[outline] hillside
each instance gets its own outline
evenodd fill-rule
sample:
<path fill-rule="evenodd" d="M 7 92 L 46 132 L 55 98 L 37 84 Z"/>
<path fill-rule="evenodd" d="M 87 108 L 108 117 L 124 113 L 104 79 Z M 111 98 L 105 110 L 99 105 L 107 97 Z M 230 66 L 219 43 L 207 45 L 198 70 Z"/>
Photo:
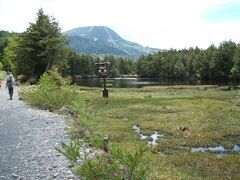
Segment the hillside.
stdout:
<path fill-rule="evenodd" d="M 64 32 L 64 34 L 68 36 L 70 41 L 70 47 L 74 49 L 76 51 L 80 53 L 85 53 L 102 56 L 103 55 L 107 55 L 111 54 L 111 55 L 127 57 L 133 59 L 135 59 L 142 55 L 145 55 L 151 53 L 157 52 L 160 50 L 155 48 L 145 47 L 139 44 L 132 42 L 126 40 L 122 38 L 115 32 L 111 29 L 105 26 L 90 26 L 86 27 L 81 27 L 77 28 Z"/>

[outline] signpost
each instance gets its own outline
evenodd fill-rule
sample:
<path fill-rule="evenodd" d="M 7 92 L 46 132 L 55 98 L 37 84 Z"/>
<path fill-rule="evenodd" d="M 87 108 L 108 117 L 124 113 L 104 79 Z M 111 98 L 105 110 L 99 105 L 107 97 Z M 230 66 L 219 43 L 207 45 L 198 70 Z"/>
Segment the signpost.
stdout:
<path fill-rule="evenodd" d="M 102 61 L 98 63 L 95 63 L 98 68 L 98 72 L 103 78 L 103 83 L 104 87 L 103 92 L 103 96 L 104 98 L 108 98 L 108 89 L 106 87 L 106 79 L 108 72 L 107 67 L 110 63 L 108 62 Z"/>

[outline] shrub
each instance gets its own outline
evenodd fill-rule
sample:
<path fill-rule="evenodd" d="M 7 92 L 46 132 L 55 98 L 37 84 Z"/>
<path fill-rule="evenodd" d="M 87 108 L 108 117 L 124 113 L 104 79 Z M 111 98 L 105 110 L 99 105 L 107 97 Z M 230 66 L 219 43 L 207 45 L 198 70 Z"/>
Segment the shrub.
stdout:
<path fill-rule="evenodd" d="M 69 85 L 71 83 L 71 79 L 69 78 L 64 78 L 58 73 L 58 69 L 56 67 L 52 67 L 51 70 L 48 71 L 48 74 L 51 78 L 56 84 L 58 87 L 63 86 Z"/>
<path fill-rule="evenodd" d="M 6 78 L 7 74 L 5 71 L 0 71 L 0 80 L 2 80 Z"/>
<path fill-rule="evenodd" d="M 71 103 L 77 96 L 77 94 L 75 86 L 61 86 L 64 84 L 59 83 L 56 79 L 51 76 L 51 73 L 44 73 L 41 78 L 38 85 L 32 88 L 22 89 L 26 91 L 20 93 L 21 97 L 27 101 L 31 104 L 42 108 L 51 110 L 52 111 L 60 108 Z M 62 83 L 63 82 L 64 82 L 63 78 L 59 75 L 58 79 L 60 79 Z"/>
<path fill-rule="evenodd" d="M 98 156 L 94 159 L 87 159 L 81 166 L 77 168 L 76 173 L 80 176 L 87 180 L 98 179 L 110 179 L 118 179 L 120 180 L 125 179 L 129 180 L 138 179 L 145 179 L 145 174 L 147 170 L 146 165 L 146 163 L 144 163 L 144 169 L 142 165 L 143 163 L 143 159 L 142 159 L 144 152 L 146 152 L 147 148 L 146 146 L 142 146 L 134 153 L 123 152 L 121 149 L 117 148 L 110 148 L 110 154 L 108 155 L 104 155 Z"/>
<path fill-rule="evenodd" d="M 77 141 L 71 141 L 71 142 L 67 144 L 68 143 L 61 142 L 61 146 L 60 147 L 56 147 L 56 150 L 60 153 L 64 155 L 70 162 L 70 166 L 73 167 L 74 167 L 74 166 L 76 162 L 80 157 L 80 145 L 81 145 L 79 141 L 75 140 Z"/>
<path fill-rule="evenodd" d="M 3 65 L 1 61 L 0 62 L 0 70 L 4 69 L 3 68 Z"/>

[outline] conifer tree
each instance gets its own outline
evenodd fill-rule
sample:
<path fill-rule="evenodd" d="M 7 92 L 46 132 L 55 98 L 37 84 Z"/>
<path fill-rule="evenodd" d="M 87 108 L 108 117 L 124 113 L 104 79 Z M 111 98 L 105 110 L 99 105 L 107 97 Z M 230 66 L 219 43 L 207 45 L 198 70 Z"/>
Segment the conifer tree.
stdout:
<path fill-rule="evenodd" d="M 35 75 L 40 76 L 45 72 L 49 70 L 54 64 L 61 60 L 61 53 L 66 43 L 65 37 L 61 34 L 61 30 L 58 24 L 54 18 L 44 14 L 43 9 L 40 9 L 37 14 L 37 18 L 35 23 L 30 23 L 30 27 L 21 35 L 21 39 L 20 44 L 18 51 L 20 58 L 17 66 L 27 66 L 27 68 L 23 68 L 28 71 L 22 72 L 20 74 Z M 18 67 L 19 69 L 24 69 L 22 68 Z"/>

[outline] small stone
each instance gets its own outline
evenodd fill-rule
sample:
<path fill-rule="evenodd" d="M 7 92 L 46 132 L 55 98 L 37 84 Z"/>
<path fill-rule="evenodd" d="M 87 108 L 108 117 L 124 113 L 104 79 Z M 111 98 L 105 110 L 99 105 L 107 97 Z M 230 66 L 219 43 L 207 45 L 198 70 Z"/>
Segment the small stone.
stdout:
<path fill-rule="evenodd" d="M 70 179 L 74 179 L 76 177 L 74 175 L 70 174 L 71 175 L 67 175 L 66 178 L 70 180 Z"/>
<path fill-rule="evenodd" d="M 16 178 L 20 177 L 14 173 L 13 172 L 12 177 Z"/>
<path fill-rule="evenodd" d="M 56 177 L 60 174 L 56 173 L 55 174 L 54 173 L 52 177 L 54 178 L 58 178 Z"/>

